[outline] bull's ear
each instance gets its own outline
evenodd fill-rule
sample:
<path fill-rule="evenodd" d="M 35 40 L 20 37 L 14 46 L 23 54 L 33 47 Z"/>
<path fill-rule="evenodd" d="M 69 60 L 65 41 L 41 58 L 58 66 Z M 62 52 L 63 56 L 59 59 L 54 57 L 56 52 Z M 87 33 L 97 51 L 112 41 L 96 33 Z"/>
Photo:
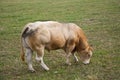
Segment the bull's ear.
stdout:
<path fill-rule="evenodd" d="M 92 46 L 91 47 L 90 45 L 89 50 L 93 51 L 94 50 Z"/>

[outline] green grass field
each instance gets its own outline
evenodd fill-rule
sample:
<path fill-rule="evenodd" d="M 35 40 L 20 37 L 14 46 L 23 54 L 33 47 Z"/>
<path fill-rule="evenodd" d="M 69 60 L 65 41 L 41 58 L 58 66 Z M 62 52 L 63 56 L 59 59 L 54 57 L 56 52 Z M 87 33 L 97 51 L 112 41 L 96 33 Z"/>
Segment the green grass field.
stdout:
<path fill-rule="evenodd" d="M 0 0 L 0 80 L 120 80 L 120 0 Z M 20 59 L 20 37 L 21 31 L 25 24 L 31 22 L 37 21 L 40 20 L 53 20 L 63 22 L 71 22 L 75 23 L 81 27 L 85 32 L 90 44 L 92 44 L 94 48 L 94 51 L 92 59 L 90 64 L 89 65 L 85 65 L 80 62 L 77 64 L 74 63 L 72 55 L 71 58 L 72 65 L 70 66 L 65 65 L 65 58 L 62 50 L 58 51 L 60 50 L 55 51 L 51 51 L 51 53 L 45 52 L 44 60 L 50 69 L 50 71 L 44 71 L 40 65 L 35 60 L 35 54 L 33 54 L 33 65 L 37 72 L 36 73 L 32 73 L 28 71 L 27 65 L 23 63 Z"/>

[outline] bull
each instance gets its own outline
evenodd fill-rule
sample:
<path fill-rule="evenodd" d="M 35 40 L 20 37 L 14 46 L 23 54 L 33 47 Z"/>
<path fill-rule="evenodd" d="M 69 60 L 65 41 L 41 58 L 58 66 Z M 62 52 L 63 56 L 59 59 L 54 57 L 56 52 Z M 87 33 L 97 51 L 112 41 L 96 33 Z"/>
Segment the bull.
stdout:
<path fill-rule="evenodd" d="M 73 55 L 76 62 L 78 62 L 78 59 L 76 55 L 75 54 L 76 51 L 80 57 L 81 61 L 85 64 L 87 64 L 89 63 L 92 56 L 92 48 L 88 43 L 87 39 L 83 31 L 80 27 L 73 23 L 62 23 L 55 21 L 48 21 L 40 22 L 42 21 L 39 21 L 35 22 L 26 24 L 22 32 L 21 37 L 21 58 L 24 62 L 26 55 L 26 61 L 28 65 L 29 70 L 33 72 L 35 72 L 35 70 L 32 65 L 32 59 L 31 59 L 33 51 L 37 52 L 36 53 L 36 59 L 41 65 L 44 69 L 48 71 L 49 69 L 46 64 L 45 64 L 43 60 L 44 52 L 45 49 L 49 51 L 51 50 L 62 49 L 65 51 L 66 55 L 66 64 L 71 65 L 69 58 L 71 54 L 72 55 Z M 24 52 L 25 51 L 27 52 Z"/>

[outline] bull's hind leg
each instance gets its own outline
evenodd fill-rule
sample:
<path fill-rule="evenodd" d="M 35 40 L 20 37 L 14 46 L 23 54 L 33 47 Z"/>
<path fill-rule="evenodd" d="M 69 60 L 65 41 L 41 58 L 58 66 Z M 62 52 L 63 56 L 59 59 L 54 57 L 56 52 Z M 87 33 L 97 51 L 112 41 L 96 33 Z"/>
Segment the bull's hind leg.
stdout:
<path fill-rule="evenodd" d="M 35 71 L 32 65 L 32 53 L 33 51 L 31 49 L 27 48 L 26 51 L 26 59 L 28 66 L 29 70 L 33 72 L 35 72 Z"/>
<path fill-rule="evenodd" d="M 41 65 L 47 72 L 49 69 L 46 64 L 45 64 L 43 60 L 44 54 L 44 46 L 43 46 L 38 49 L 37 50 L 36 59 L 39 63 L 40 62 Z"/>

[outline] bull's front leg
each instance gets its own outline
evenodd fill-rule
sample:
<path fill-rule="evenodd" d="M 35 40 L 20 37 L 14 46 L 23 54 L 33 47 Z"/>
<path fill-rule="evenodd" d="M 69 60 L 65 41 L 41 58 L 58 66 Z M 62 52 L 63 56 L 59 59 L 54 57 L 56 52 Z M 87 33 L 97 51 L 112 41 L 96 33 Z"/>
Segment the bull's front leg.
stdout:
<path fill-rule="evenodd" d="M 40 62 L 41 65 L 47 72 L 49 69 L 46 64 L 45 64 L 43 60 L 44 52 L 44 46 L 42 46 L 38 49 L 37 50 L 36 59 L 39 63 Z"/>
<path fill-rule="evenodd" d="M 66 63 L 67 65 L 71 65 L 71 63 L 69 59 L 71 54 L 71 52 L 68 52 L 66 56 Z"/>
<path fill-rule="evenodd" d="M 72 54 L 74 58 L 76 64 L 78 61 L 79 61 L 76 55 L 74 54 L 76 53 L 72 53 Z"/>
<path fill-rule="evenodd" d="M 71 55 L 73 50 L 74 50 L 75 46 L 74 40 L 68 40 L 65 51 L 67 55 L 66 58 L 66 64 L 71 65 L 71 63 L 69 59 Z"/>

